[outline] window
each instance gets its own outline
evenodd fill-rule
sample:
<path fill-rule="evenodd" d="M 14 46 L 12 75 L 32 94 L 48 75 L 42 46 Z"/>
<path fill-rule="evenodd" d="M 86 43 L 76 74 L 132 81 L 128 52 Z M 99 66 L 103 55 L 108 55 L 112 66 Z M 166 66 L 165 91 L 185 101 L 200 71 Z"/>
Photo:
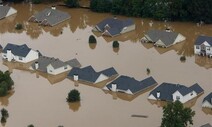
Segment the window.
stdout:
<path fill-rule="evenodd" d="M 180 96 L 176 96 L 176 100 L 180 100 Z"/>
<path fill-rule="evenodd" d="M 191 92 L 190 94 L 192 97 L 193 93 L 193 92 Z"/>
<path fill-rule="evenodd" d="M 23 60 L 23 58 L 21 57 L 19 57 L 19 60 Z"/>
<path fill-rule="evenodd" d="M 67 69 L 67 65 L 63 67 L 65 68 L 63 69 Z"/>
<path fill-rule="evenodd" d="M 196 46 L 196 49 L 199 49 L 199 46 Z"/>

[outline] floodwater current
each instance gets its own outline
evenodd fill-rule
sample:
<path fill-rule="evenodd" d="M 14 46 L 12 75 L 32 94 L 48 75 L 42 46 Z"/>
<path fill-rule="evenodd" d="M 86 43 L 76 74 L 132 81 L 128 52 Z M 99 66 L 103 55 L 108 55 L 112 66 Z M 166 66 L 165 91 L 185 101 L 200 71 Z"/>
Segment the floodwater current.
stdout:
<path fill-rule="evenodd" d="M 58 9 L 68 12 L 71 16 L 71 19 L 54 27 L 42 27 L 35 23 L 30 23 L 27 21 L 31 15 L 51 5 L 12 4 L 11 6 L 18 10 L 17 14 L 7 18 L 0 20 L 0 44 L 4 47 L 7 43 L 26 44 L 33 49 L 37 49 L 44 55 L 59 58 L 65 61 L 73 58 L 77 58 L 83 67 L 92 65 L 97 72 L 109 67 L 114 67 L 120 75 L 125 75 L 133 77 L 139 81 L 149 76 L 153 76 L 159 85 L 164 82 L 177 83 L 190 86 L 197 82 L 205 90 L 203 95 L 187 104 L 197 113 L 194 117 L 194 127 L 198 127 L 206 123 L 212 123 L 212 115 L 211 110 L 202 109 L 201 104 L 204 97 L 212 91 L 212 59 L 194 55 L 193 50 L 193 44 L 198 35 L 205 35 L 212 36 L 212 25 L 206 25 L 198 26 L 194 23 L 183 22 L 166 22 L 154 21 L 152 26 L 149 25 L 152 19 L 133 18 L 136 24 L 136 30 L 113 38 L 107 37 L 102 37 L 101 34 L 92 32 L 92 28 L 99 22 L 107 17 L 112 17 L 113 15 L 105 13 L 95 13 L 85 9 L 73 9 L 57 6 Z M 34 124 L 37 127 L 56 127 L 59 125 L 66 127 L 124 127 L 156 127 L 160 126 L 162 115 L 162 108 L 163 102 L 152 102 L 147 100 L 149 90 L 134 97 L 122 94 L 108 93 L 100 89 L 102 87 L 93 87 L 81 83 L 77 84 L 67 78 L 63 75 L 52 77 L 45 74 L 35 73 L 22 69 L 26 66 L 15 63 L 6 63 L 1 60 L 0 69 L 4 71 L 10 69 L 12 77 L 15 83 L 14 88 L 8 96 L 0 98 L 0 108 L 6 108 L 9 112 L 9 117 L 5 126 L 8 127 L 25 127 L 30 124 Z M 168 25 L 173 30 L 180 33 L 186 37 L 185 41 L 166 49 L 155 47 L 151 44 L 144 44 L 139 41 L 148 29 L 165 29 Z M 81 102 L 73 105 L 66 103 L 67 93 L 72 89 L 76 89 L 80 91 L 81 95 Z M 88 45 L 88 39 L 90 35 L 95 35 L 97 40 L 97 45 Z M 112 48 L 112 41 L 117 40 L 120 42 L 120 47 L 117 51 Z M 16 23 L 22 23 L 25 29 L 18 31 L 14 29 Z M 182 55 L 186 56 L 186 62 L 179 61 Z M 151 71 L 149 75 L 145 72 L 148 67 Z M 121 19 L 128 18 L 123 16 L 116 16 Z M 138 115 L 147 117 L 130 117 Z"/>

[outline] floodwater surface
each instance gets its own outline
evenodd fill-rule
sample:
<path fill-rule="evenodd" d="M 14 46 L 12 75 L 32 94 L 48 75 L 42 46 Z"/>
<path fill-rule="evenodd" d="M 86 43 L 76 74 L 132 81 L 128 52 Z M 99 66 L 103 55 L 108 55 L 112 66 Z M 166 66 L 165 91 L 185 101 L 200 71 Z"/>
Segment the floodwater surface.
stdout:
<path fill-rule="evenodd" d="M 125 75 L 133 77 L 139 81 L 149 76 L 153 76 L 159 85 L 164 82 L 177 83 L 190 86 L 198 82 L 205 91 L 203 95 L 187 104 L 196 112 L 194 119 L 194 127 L 198 127 L 208 122 L 212 124 L 212 120 L 211 111 L 203 110 L 201 106 L 202 100 L 208 93 L 212 91 L 212 59 L 204 57 L 197 56 L 193 54 L 193 44 L 198 35 L 205 35 L 212 36 L 212 25 L 204 25 L 200 27 L 193 23 L 166 22 L 153 21 L 152 27 L 148 24 L 152 21 L 149 19 L 133 18 L 136 24 L 136 30 L 113 38 L 100 36 L 101 34 L 92 32 L 93 26 L 102 20 L 107 17 L 112 17 L 111 14 L 95 13 L 85 9 L 71 9 L 58 6 L 57 8 L 70 13 L 71 19 L 54 27 L 42 27 L 35 23 L 31 23 L 27 22 L 28 18 L 33 14 L 51 5 L 39 5 L 17 4 L 12 6 L 19 11 L 17 14 L 5 19 L 0 20 L 0 42 L 3 47 L 8 43 L 22 44 L 26 44 L 31 48 L 39 50 L 43 55 L 58 58 L 64 61 L 74 58 L 77 58 L 83 67 L 92 65 L 97 72 L 109 67 L 114 67 L 120 75 Z M 9 112 L 9 117 L 6 124 L 7 127 L 25 127 L 30 124 L 34 124 L 37 127 L 55 127 L 59 125 L 66 127 L 136 127 L 140 126 L 145 127 L 157 127 L 161 124 L 162 113 L 161 102 L 151 102 L 147 99 L 149 91 L 140 94 L 134 98 L 130 96 L 119 93 L 117 94 L 103 91 L 100 87 L 92 87 L 88 85 L 74 82 L 68 79 L 64 79 L 64 75 L 54 77 L 39 73 L 33 73 L 24 69 L 26 66 L 12 63 L 8 64 L 1 60 L 0 69 L 4 71 L 9 69 L 12 73 L 11 75 L 15 83 L 13 91 L 6 97 L 0 98 L 0 108 L 6 108 Z M 168 25 L 171 29 L 182 34 L 188 38 L 183 42 L 166 49 L 154 47 L 152 44 L 144 44 L 139 41 L 148 29 L 165 29 Z M 80 103 L 74 104 L 67 104 L 66 99 L 68 92 L 72 89 L 76 89 L 80 91 L 81 95 L 81 99 Z M 95 35 L 97 40 L 97 45 L 88 45 L 88 39 L 90 35 Z M 117 51 L 112 48 L 112 41 L 117 40 L 120 42 L 120 47 Z M 22 23 L 25 29 L 17 32 L 14 28 L 16 23 Z M 186 62 L 179 61 L 182 55 L 186 56 Z M 150 74 L 145 73 L 148 67 L 150 70 Z M 122 16 L 116 16 L 119 18 L 127 18 Z M 146 116 L 144 117 L 130 117 L 132 116 Z"/>

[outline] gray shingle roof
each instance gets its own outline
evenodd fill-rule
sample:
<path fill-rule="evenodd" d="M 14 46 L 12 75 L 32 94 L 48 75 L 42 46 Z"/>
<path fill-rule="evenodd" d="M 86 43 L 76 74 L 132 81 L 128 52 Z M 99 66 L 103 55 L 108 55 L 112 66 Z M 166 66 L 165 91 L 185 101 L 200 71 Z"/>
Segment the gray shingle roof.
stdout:
<path fill-rule="evenodd" d="M 92 66 L 86 66 L 88 67 L 80 68 L 74 67 L 69 73 L 67 77 L 72 78 L 73 78 L 73 76 L 77 74 L 78 76 L 79 74 L 79 80 L 87 81 L 90 82 L 95 83 L 95 82 L 100 75 L 101 74 L 103 74 L 109 77 L 113 76 L 114 74 L 118 74 L 117 73 L 114 68 L 105 69 L 105 70 L 98 72 L 95 71 Z"/>
<path fill-rule="evenodd" d="M 185 85 L 176 84 L 166 83 L 162 83 L 161 85 L 156 88 L 151 92 L 150 93 L 149 95 L 153 94 L 154 97 L 158 97 L 156 96 L 158 91 L 160 91 L 160 95 L 159 99 L 162 100 L 173 101 L 173 99 L 172 94 L 177 91 L 178 91 L 184 96 L 190 93 L 190 92 L 194 91 L 198 94 L 202 93 L 204 91 L 197 83 L 189 87 L 183 86 Z"/>
<path fill-rule="evenodd" d="M 151 77 L 149 77 L 141 81 L 139 81 L 131 77 L 125 76 L 124 77 L 123 75 L 119 77 L 115 80 L 107 85 L 105 86 L 109 89 L 112 89 L 112 85 L 114 82 L 117 86 L 117 89 L 120 90 L 127 91 L 128 89 L 134 94 L 135 94 L 140 91 L 144 90 L 152 86 L 157 85 L 157 82 Z"/>
<path fill-rule="evenodd" d="M 72 67 L 81 67 L 81 65 L 77 59 L 75 58 L 71 60 L 64 62 L 66 63 Z"/>
<path fill-rule="evenodd" d="M 70 19 L 70 15 L 68 13 L 64 12 L 61 11 L 56 9 L 56 10 L 50 8 L 46 8 L 48 9 L 45 9 L 42 11 L 38 13 L 31 17 L 35 17 L 38 22 L 43 22 L 41 21 L 47 20 L 48 23 L 52 26 L 53 26 L 64 21 L 68 19 Z"/>
<path fill-rule="evenodd" d="M 107 76 L 108 77 L 110 77 L 118 74 L 116 70 L 112 67 L 110 68 L 109 68 L 99 72 L 101 75 L 101 73 Z"/>
<path fill-rule="evenodd" d="M 1 19 L 5 18 L 7 14 L 10 9 L 10 7 L 8 6 L 0 6 L 0 13 L 1 11 L 0 15 L 0 19 Z"/>
<path fill-rule="evenodd" d="M 198 94 L 202 93 L 204 91 L 197 83 L 189 87 L 186 87 L 186 86 L 178 90 L 183 96 L 193 91 L 194 91 Z"/>
<path fill-rule="evenodd" d="M 79 80 L 88 81 L 94 83 L 98 77 L 100 75 L 91 67 L 93 66 L 86 66 L 88 67 L 81 68 L 77 68 L 75 67 L 69 72 L 68 77 L 73 78 L 73 76 L 77 74 L 78 76 L 79 74 Z"/>
<path fill-rule="evenodd" d="M 67 65 L 66 64 L 60 60 L 53 57 L 41 56 L 40 56 L 38 60 L 37 60 L 32 64 L 32 68 L 35 69 L 35 64 L 37 61 L 39 65 L 38 70 L 39 70 L 46 73 L 47 71 L 47 67 L 50 63 L 54 68 L 55 69 L 56 69 L 60 67 Z"/>
<path fill-rule="evenodd" d="M 116 34 L 120 34 L 120 33 L 124 27 L 126 27 L 134 24 L 133 20 L 131 19 L 122 20 L 114 18 L 109 18 L 105 19 L 99 23 L 98 22 L 97 27 L 101 30 L 99 31 L 104 32 L 105 28 L 106 25 L 108 24 L 110 28 L 109 27 L 108 31 L 112 36 L 118 35 Z"/>
<path fill-rule="evenodd" d="M 161 85 L 156 88 L 152 91 L 151 91 L 149 95 L 153 94 L 152 95 L 156 98 L 157 96 L 157 92 L 160 91 L 160 96 L 159 98 L 160 100 L 173 101 L 173 99 L 172 94 L 176 91 L 185 87 L 185 86 L 177 84 L 166 83 L 162 83 Z"/>
<path fill-rule="evenodd" d="M 198 37 L 195 42 L 195 45 L 200 45 L 204 42 L 207 41 L 212 47 L 212 37 L 206 36 L 198 36 Z"/>
<path fill-rule="evenodd" d="M 199 127 L 212 127 L 209 123 L 206 124 Z"/>
<path fill-rule="evenodd" d="M 212 104 L 212 92 L 206 96 L 203 100 L 204 101 L 202 102 L 207 101 L 211 104 Z"/>
<path fill-rule="evenodd" d="M 32 49 L 30 48 L 25 44 L 21 45 L 19 45 L 8 43 L 3 50 L 3 53 L 7 53 L 7 49 L 8 51 L 10 49 L 13 54 L 17 56 L 19 56 L 26 57 L 30 51 Z"/>
<path fill-rule="evenodd" d="M 150 30 L 145 34 L 154 42 L 158 42 L 156 41 L 161 40 L 167 47 L 173 44 L 179 33 L 173 32 L 167 32 L 163 30 Z"/>
<path fill-rule="evenodd" d="M 3 3 L 3 2 L 4 1 L 0 0 L 0 4 Z"/>

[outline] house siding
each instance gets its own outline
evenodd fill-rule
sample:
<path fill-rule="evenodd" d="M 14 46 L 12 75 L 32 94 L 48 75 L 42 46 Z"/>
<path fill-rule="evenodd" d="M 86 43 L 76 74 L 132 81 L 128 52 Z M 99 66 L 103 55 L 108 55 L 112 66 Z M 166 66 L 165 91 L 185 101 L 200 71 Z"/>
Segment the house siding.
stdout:
<path fill-rule="evenodd" d="M 6 16 L 4 17 L 8 17 L 12 15 L 18 13 L 16 12 L 18 11 L 13 8 L 11 6 Z"/>
<path fill-rule="evenodd" d="M 100 74 L 100 75 L 95 82 L 96 83 L 98 83 L 108 79 L 108 77 L 103 74 Z"/>
<path fill-rule="evenodd" d="M 47 67 L 47 73 L 50 74 L 55 75 L 68 71 L 72 70 L 70 69 L 72 68 L 68 65 L 67 64 L 67 68 L 66 70 L 64 66 L 56 69 L 53 68 L 51 64 L 50 63 Z"/>
<path fill-rule="evenodd" d="M 175 44 L 183 41 L 187 38 L 182 35 L 183 34 L 178 34 L 178 35 L 175 40 L 173 44 Z"/>
<path fill-rule="evenodd" d="M 197 95 L 197 93 L 193 91 L 189 93 L 184 96 L 179 93 L 179 91 L 175 91 L 177 92 L 173 93 L 173 100 L 176 101 L 178 96 L 179 97 L 180 97 L 179 101 L 182 103 L 184 103 L 196 97 Z"/>
<path fill-rule="evenodd" d="M 208 108 L 212 108 L 212 103 L 211 105 L 208 101 L 204 101 L 202 104 L 202 107 Z"/>
<path fill-rule="evenodd" d="M 121 34 L 129 32 L 135 30 L 135 24 L 132 25 L 124 28 L 123 28 L 121 32 L 120 31 Z M 126 29 L 125 30 L 125 28 L 126 28 Z"/>
<path fill-rule="evenodd" d="M 148 96 L 148 99 L 155 100 L 157 100 L 156 97 L 155 98 L 153 94 L 152 94 Z"/>

